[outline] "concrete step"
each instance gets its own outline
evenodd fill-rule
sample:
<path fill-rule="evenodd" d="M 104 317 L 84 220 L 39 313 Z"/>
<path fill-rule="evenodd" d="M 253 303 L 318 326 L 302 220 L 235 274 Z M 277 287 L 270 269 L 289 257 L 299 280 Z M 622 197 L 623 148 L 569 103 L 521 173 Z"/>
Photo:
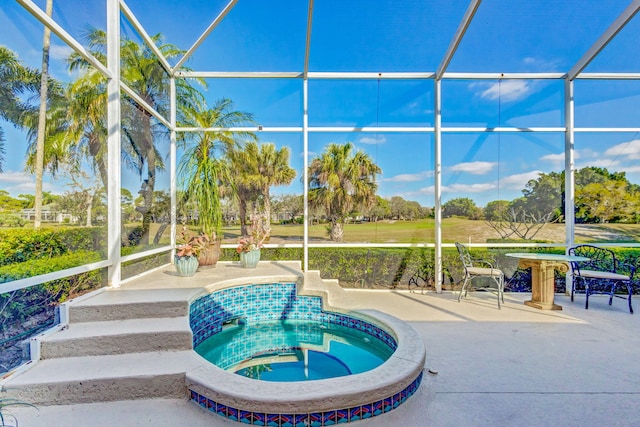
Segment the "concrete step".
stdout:
<path fill-rule="evenodd" d="M 188 317 L 171 317 L 169 318 L 148 318 L 93 322 L 71 323 L 67 328 L 43 338 L 40 342 L 40 355 L 42 359 L 85 356 L 108 355 L 150 352 L 166 350 L 192 350 L 192 333 L 189 326 Z"/>
<path fill-rule="evenodd" d="M 175 289 L 139 290 L 131 290 L 109 289 L 87 298 L 81 298 L 77 301 L 69 301 L 69 323 L 76 323 L 146 318 L 171 317 L 180 317 L 188 315 L 189 299 L 189 294 L 194 292 Z"/>
<path fill-rule="evenodd" d="M 202 365 L 205 361 L 192 351 L 163 351 L 150 353 L 135 353 L 120 355 L 60 358 L 39 361 L 30 369 L 11 378 L 4 384 L 3 397 L 9 397 L 37 405 L 58 405 L 95 402 L 155 398 L 187 398 L 185 373 Z"/>

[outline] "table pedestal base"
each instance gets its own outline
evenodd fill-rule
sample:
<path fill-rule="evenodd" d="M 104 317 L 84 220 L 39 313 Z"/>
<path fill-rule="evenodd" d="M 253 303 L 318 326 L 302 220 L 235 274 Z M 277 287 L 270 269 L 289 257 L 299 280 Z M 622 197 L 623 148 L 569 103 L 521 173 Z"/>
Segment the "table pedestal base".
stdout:
<path fill-rule="evenodd" d="M 550 305 L 546 304 L 542 304 L 533 300 L 529 300 L 524 302 L 525 305 L 538 309 L 545 310 L 562 310 L 562 306 L 561 306 L 557 304 L 553 303 Z"/>
<path fill-rule="evenodd" d="M 554 271 L 557 269 L 562 272 L 568 272 L 568 264 L 565 262 L 542 260 L 520 259 L 519 264 L 520 268 L 531 268 L 532 276 L 532 299 L 523 304 L 542 310 L 562 310 L 561 306 L 554 303 L 555 287 L 555 276 Z"/>

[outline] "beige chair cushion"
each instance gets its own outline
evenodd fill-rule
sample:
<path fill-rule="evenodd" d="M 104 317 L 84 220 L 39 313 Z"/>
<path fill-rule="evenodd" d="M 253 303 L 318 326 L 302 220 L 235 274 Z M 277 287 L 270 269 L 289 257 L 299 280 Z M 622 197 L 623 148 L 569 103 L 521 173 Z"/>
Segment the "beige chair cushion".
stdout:
<path fill-rule="evenodd" d="M 495 276 L 498 277 L 502 275 L 501 271 L 497 269 L 486 268 L 480 267 L 468 267 L 467 269 L 470 274 L 473 275 L 491 276 Z"/>
<path fill-rule="evenodd" d="M 609 272 L 604 271 L 582 270 L 581 268 L 579 276 L 587 278 L 601 279 L 620 280 L 630 280 L 630 276 Z"/>

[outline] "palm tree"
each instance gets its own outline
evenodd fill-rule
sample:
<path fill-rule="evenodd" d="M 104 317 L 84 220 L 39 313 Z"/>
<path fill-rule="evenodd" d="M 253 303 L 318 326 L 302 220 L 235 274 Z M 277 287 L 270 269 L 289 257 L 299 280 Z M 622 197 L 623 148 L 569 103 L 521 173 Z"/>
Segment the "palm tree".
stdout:
<path fill-rule="evenodd" d="M 268 236 L 271 231 L 271 204 L 270 187 L 276 185 L 289 185 L 296 176 L 296 171 L 289 166 L 290 151 L 286 146 L 277 151 L 274 143 L 258 144 L 253 142 L 247 144 L 242 152 L 232 154 L 232 164 L 237 166 L 234 168 L 237 188 L 253 189 L 257 195 L 262 196 L 264 211 L 264 231 Z M 244 214 L 240 212 L 241 221 L 246 217 L 246 207 Z M 241 201 L 243 196 L 239 195 Z"/>
<path fill-rule="evenodd" d="M 198 221 L 204 233 L 219 232 L 222 224 L 222 208 L 220 200 L 222 196 L 222 186 L 233 182 L 227 160 L 227 156 L 232 152 L 240 150 L 246 141 L 256 141 L 256 135 L 252 132 L 208 131 L 206 132 L 192 132 L 181 134 L 179 139 L 180 147 L 184 149 L 178 168 L 180 186 L 184 193 L 187 202 L 195 202 L 198 209 Z M 204 103 L 199 107 L 195 106 L 183 107 L 182 112 L 183 117 L 179 126 L 205 128 L 213 127 L 226 128 L 254 123 L 253 117 L 250 113 L 235 111 L 233 102 L 229 99 L 220 99 L 209 109 Z"/>
<path fill-rule="evenodd" d="M 240 234 L 244 236 L 248 235 L 247 224 L 247 206 L 249 202 L 254 202 L 253 209 L 255 211 L 257 201 L 260 195 L 260 191 L 256 186 L 255 182 L 251 178 L 257 168 L 253 161 L 245 159 L 244 151 L 234 151 L 229 153 L 230 163 L 233 179 L 233 191 L 238 201 L 238 209 L 240 224 Z"/>
<path fill-rule="evenodd" d="M 40 97 L 37 133 L 35 168 L 35 211 L 34 228 L 40 228 L 41 224 L 44 161 L 44 157 L 46 133 L 47 98 L 49 74 L 48 70 L 51 34 L 51 30 L 45 25 L 44 30 L 41 72 Z M 46 13 L 48 17 L 52 17 L 53 0 L 46 0 Z"/>
<path fill-rule="evenodd" d="M 107 188 L 108 177 L 107 162 L 107 119 L 106 112 L 107 106 L 106 79 L 93 68 L 85 72 L 77 79 L 69 84 L 66 89 L 68 126 L 65 133 L 60 137 L 67 142 L 68 161 L 76 166 L 84 159 L 90 159 L 93 169 L 98 172 L 103 188 Z"/>
<path fill-rule="evenodd" d="M 47 83 L 47 99 L 44 120 L 41 118 L 40 109 L 32 106 L 24 110 L 21 117 L 21 124 L 26 129 L 28 143 L 25 169 L 29 172 L 38 175 L 38 162 L 41 161 L 42 172 L 47 171 L 53 175 L 57 173 L 61 164 L 68 164 L 70 158 L 69 145 L 65 137 L 70 124 L 67 113 L 69 103 L 68 97 L 61 83 L 50 76 Z M 44 140 L 39 154 L 42 158 L 38 161 L 38 141 L 41 135 Z M 41 130 L 41 123 L 44 123 L 44 131 Z"/>
<path fill-rule="evenodd" d="M 4 46 L 0 46 L 0 118 L 12 123 L 17 126 L 21 126 L 21 117 L 23 112 L 28 108 L 21 98 L 26 92 L 37 93 L 39 78 L 39 73 L 23 65 L 14 52 Z M 3 172 L 4 160 L 4 132 L 0 126 L 0 173 Z"/>
<path fill-rule="evenodd" d="M 343 144 L 331 143 L 320 156 L 313 159 L 309 167 L 309 202 L 312 207 L 323 208 L 331 224 L 330 237 L 331 241 L 342 242 L 344 233 L 344 220 L 356 207 L 369 207 L 375 200 L 377 185 L 375 179 L 376 174 L 380 174 L 382 171 L 365 152 L 359 150 L 353 155 L 353 143 L 347 142 Z"/>
<path fill-rule="evenodd" d="M 70 122 L 74 123 L 69 128 L 68 139 L 73 142 L 72 147 L 77 153 L 88 154 L 93 160 L 94 168 L 98 170 L 105 185 L 107 176 L 105 150 L 107 133 L 105 123 L 107 103 L 106 96 L 106 80 L 85 60 L 77 54 L 72 54 L 68 60 L 70 71 L 79 71 L 82 76 L 68 88 L 73 102 L 69 107 Z M 136 172 L 142 180 L 140 193 L 143 197 L 143 203 L 135 208 L 142 216 L 142 234 L 148 237 L 148 233 L 153 214 L 154 193 L 157 171 L 165 167 L 158 149 L 158 143 L 163 139 L 168 140 L 168 130 L 132 99 L 125 96 L 122 108 L 122 137 L 123 164 Z M 121 79 L 149 105 L 161 114 L 168 118 L 169 106 L 169 77 L 152 50 L 147 46 L 124 38 L 121 43 Z M 177 79 L 176 96 L 184 106 L 190 107 L 201 102 L 202 96 L 187 79 Z M 91 29 L 87 36 L 90 52 L 101 62 L 106 63 L 106 34 L 103 30 Z M 185 52 L 169 44 L 161 44 L 161 34 L 151 37 L 167 60 L 181 56 Z M 205 81 L 197 79 L 203 86 Z"/>
<path fill-rule="evenodd" d="M 21 65 L 14 53 L 0 45 L 0 117 L 12 122 L 16 125 L 27 129 L 27 137 L 29 141 L 29 145 L 27 149 L 26 170 L 36 175 L 36 187 L 33 207 L 36 209 L 35 222 L 37 228 L 40 224 L 42 207 L 46 202 L 46 195 L 42 190 L 42 178 L 45 168 L 55 174 L 59 164 L 67 155 L 65 146 L 61 146 L 53 141 L 55 136 L 60 134 L 67 125 L 66 116 L 66 103 L 62 87 L 60 83 L 48 75 L 48 58 L 47 43 L 48 35 L 45 33 L 45 41 L 43 49 L 43 72 L 36 71 Z M 40 99 L 39 108 L 22 101 L 19 97 L 26 92 L 40 93 Z M 0 145 L 0 156 L 3 151 Z"/>

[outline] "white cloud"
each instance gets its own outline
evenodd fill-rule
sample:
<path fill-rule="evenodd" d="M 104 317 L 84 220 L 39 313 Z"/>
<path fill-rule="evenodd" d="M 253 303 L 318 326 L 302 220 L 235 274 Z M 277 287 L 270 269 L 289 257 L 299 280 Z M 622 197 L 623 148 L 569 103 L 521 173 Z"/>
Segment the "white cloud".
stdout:
<path fill-rule="evenodd" d="M 435 189 L 433 185 L 421 188 L 415 191 L 410 191 L 399 193 L 397 195 L 407 200 L 413 200 L 417 198 L 422 198 L 426 196 L 428 198 L 435 196 Z M 430 203 L 434 203 L 432 200 Z"/>
<path fill-rule="evenodd" d="M 442 186 L 442 192 L 457 193 L 479 193 L 496 189 L 496 185 L 492 183 L 478 183 L 474 184 L 454 184 L 447 186 Z"/>
<path fill-rule="evenodd" d="M 557 154 L 550 154 L 542 156 L 540 159 L 543 160 L 555 163 L 560 162 L 564 162 L 565 158 L 565 154 L 563 153 L 559 153 Z"/>
<path fill-rule="evenodd" d="M 482 89 L 479 94 L 481 98 L 492 100 L 513 101 L 525 98 L 531 91 L 531 85 L 528 81 L 522 80 L 503 80 L 503 81 L 490 84 L 475 83 L 470 86 L 471 89 L 478 88 Z"/>
<path fill-rule="evenodd" d="M 498 186 L 494 183 L 476 183 L 474 184 L 460 184 L 444 185 L 441 187 L 442 193 L 456 193 L 460 194 L 483 193 L 497 190 Z M 435 193 L 435 187 L 431 185 L 418 190 L 401 194 L 399 196 L 409 199 L 412 197 L 421 196 L 433 196 Z"/>
<path fill-rule="evenodd" d="M 382 144 L 386 142 L 386 138 L 381 135 L 373 137 L 369 136 L 361 137 L 358 141 L 359 143 L 366 144 Z"/>
<path fill-rule="evenodd" d="M 14 185 L 10 186 L 4 188 L 8 193 L 14 197 L 21 194 L 35 194 L 35 183 L 22 182 Z M 44 189 L 44 182 L 43 187 Z"/>
<path fill-rule="evenodd" d="M 19 185 L 26 182 L 30 182 L 33 183 L 33 176 L 30 175 L 24 172 L 18 171 L 9 171 L 0 174 L 0 182 L 4 187 L 5 183 L 12 185 Z"/>
<path fill-rule="evenodd" d="M 456 172 L 463 172 L 470 173 L 476 175 L 481 175 L 486 174 L 492 171 L 497 164 L 497 162 L 490 162 L 476 161 L 474 162 L 466 162 L 460 163 L 450 167 L 450 170 Z"/>
<path fill-rule="evenodd" d="M 477 194 L 502 190 L 514 190 L 521 191 L 529 180 L 533 179 L 537 179 L 542 172 L 540 171 L 533 171 L 524 173 L 511 175 L 501 179 L 499 185 L 495 182 L 491 182 L 467 184 L 462 184 L 458 183 L 449 185 L 442 185 L 442 192 L 450 194 Z M 427 186 L 415 192 L 407 193 L 407 196 L 426 195 L 434 195 L 434 186 Z"/>
<path fill-rule="evenodd" d="M 425 179 L 434 175 L 433 171 L 426 171 L 413 174 L 401 174 L 388 178 L 383 178 L 382 181 L 385 182 L 414 182 L 421 181 Z"/>
<path fill-rule="evenodd" d="M 66 45 L 62 45 L 52 44 L 50 47 L 50 57 L 53 59 L 62 60 L 66 60 L 69 56 L 69 55 L 75 51 L 70 47 Z"/>
<path fill-rule="evenodd" d="M 551 61 L 546 59 L 531 57 L 526 57 L 521 61 L 525 64 L 533 68 L 531 71 L 546 71 L 546 72 L 550 71 L 557 70 L 559 65 L 559 61 Z"/>
<path fill-rule="evenodd" d="M 34 194 L 35 190 L 35 180 L 34 176 L 21 171 L 8 171 L 4 173 L 0 173 L 0 188 L 8 192 L 12 197 L 16 197 L 20 194 Z M 60 190 L 55 188 L 50 182 L 43 182 L 43 190 L 56 194 L 61 194 Z"/>
<path fill-rule="evenodd" d="M 576 169 L 581 169 L 585 167 L 600 167 L 610 169 L 615 166 L 619 166 L 621 162 L 603 158 L 602 159 L 598 159 L 586 161 L 576 165 Z"/>
<path fill-rule="evenodd" d="M 618 144 L 607 149 L 604 153 L 605 157 L 606 156 L 616 157 L 623 156 L 628 159 L 632 160 L 640 159 L 640 139 L 636 139 L 627 142 Z"/>
<path fill-rule="evenodd" d="M 586 149 L 578 149 L 574 150 L 574 158 L 576 159 L 583 158 L 581 159 L 594 158 L 598 158 L 602 155 L 601 153 L 589 148 L 584 148 Z"/>
<path fill-rule="evenodd" d="M 423 107 L 427 104 L 420 101 L 422 100 L 417 100 L 407 104 L 400 109 L 391 114 L 395 117 L 413 116 L 429 114 L 433 114 L 433 109 Z"/>
<path fill-rule="evenodd" d="M 523 189 L 528 181 L 538 179 L 542 171 L 531 171 L 523 173 L 511 175 L 501 179 L 500 184 L 506 189 L 514 189 L 519 190 Z"/>

